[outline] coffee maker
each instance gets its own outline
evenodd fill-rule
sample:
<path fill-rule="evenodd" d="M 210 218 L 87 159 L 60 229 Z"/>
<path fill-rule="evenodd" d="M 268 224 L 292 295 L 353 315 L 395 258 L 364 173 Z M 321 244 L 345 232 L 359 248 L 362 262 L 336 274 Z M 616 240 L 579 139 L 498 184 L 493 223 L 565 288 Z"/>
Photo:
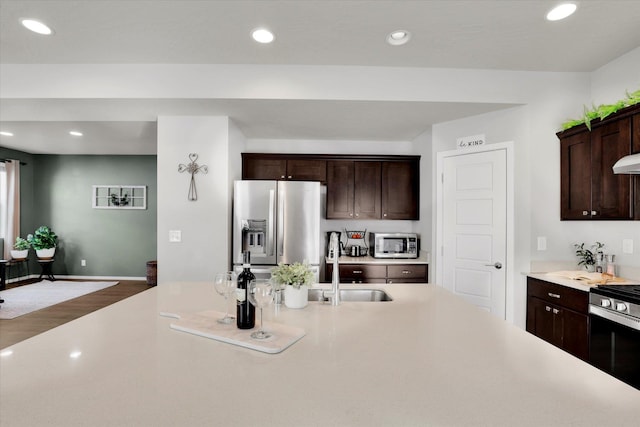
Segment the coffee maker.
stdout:
<path fill-rule="evenodd" d="M 338 235 L 339 243 L 339 252 L 338 257 L 344 255 L 344 245 L 342 241 L 342 232 L 340 231 L 330 231 L 326 232 L 326 256 L 331 259 L 332 259 L 334 254 L 330 253 L 330 242 L 331 236 L 334 232 Z"/>

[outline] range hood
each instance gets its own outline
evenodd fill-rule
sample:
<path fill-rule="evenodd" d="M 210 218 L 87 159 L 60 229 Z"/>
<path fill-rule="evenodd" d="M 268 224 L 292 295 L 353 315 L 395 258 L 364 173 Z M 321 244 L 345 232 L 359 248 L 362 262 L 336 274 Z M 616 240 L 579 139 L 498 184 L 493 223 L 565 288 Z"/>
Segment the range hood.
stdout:
<path fill-rule="evenodd" d="M 640 174 L 640 153 L 628 155 L 620 159 L 614 164 L 613 169 L 614 174 Z"/>

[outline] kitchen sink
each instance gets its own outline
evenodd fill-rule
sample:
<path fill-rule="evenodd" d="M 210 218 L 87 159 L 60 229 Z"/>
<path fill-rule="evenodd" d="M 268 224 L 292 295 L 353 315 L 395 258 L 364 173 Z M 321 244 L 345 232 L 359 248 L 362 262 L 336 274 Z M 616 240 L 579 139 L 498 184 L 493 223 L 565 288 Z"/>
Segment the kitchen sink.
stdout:
<path fill-rule="evenodd" d="M 384 291 L 379 289 L 340 289 L 340 297 L 341 301 L 350 302 L 382 302 L 393 301 L 392 297 Z M 309 296 L 308 298 L 310 302 L 319 301 L 328 301 L 328 298 L 323 298 L 323 291 L 329 291 L 324 289 L 309 289 Z"/>

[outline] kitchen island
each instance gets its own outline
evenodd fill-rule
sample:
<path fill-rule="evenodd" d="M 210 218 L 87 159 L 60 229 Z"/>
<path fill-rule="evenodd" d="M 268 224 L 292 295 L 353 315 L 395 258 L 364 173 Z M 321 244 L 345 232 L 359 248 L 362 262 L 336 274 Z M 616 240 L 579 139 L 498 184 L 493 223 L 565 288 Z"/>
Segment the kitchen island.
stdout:
<path fill-rule="evenodd" d="M 5 349 L 0 361 L 0 426 L 291 426 L 538 426 L 575 425 L 583 426 L 636 425 L 640 416 L 640 392 L 541 340 L 486 313 L 437 286 L 425 284 L 401 284 L 370 286 L 383 289 L 393 297 L 392 302 L 344 302 L 338 307 L 312 302 L 304 309 L 270 308 L 264 319 L 304 328 L 307 335 L 280 354 L 267 354 L 170 329 L 172 319 L 159 316 L 159 311 L 188 313 L 211 309 L 224 310 L 224 303 L 209 283 L 172 283 L 159 286 Z"/>

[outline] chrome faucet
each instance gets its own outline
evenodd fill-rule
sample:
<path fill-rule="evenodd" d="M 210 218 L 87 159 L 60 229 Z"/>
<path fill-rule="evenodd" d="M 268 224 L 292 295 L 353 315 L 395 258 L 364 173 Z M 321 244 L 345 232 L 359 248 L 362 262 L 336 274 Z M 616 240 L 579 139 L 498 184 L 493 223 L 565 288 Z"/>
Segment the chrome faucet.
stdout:
<path fill-rule="evenodd" d="M 340 304 L 339 273 L 339 265 L 338 260 L 340 252 L 340 248 L 339 239 L 337 233 L 332 233 L 330 237 L 329 252 L 333 254 L 333 261 L 332 288 L 331 292 L 323 291 L 323 296 L 331 299 L 331 305 L 336 306 Z"/>

